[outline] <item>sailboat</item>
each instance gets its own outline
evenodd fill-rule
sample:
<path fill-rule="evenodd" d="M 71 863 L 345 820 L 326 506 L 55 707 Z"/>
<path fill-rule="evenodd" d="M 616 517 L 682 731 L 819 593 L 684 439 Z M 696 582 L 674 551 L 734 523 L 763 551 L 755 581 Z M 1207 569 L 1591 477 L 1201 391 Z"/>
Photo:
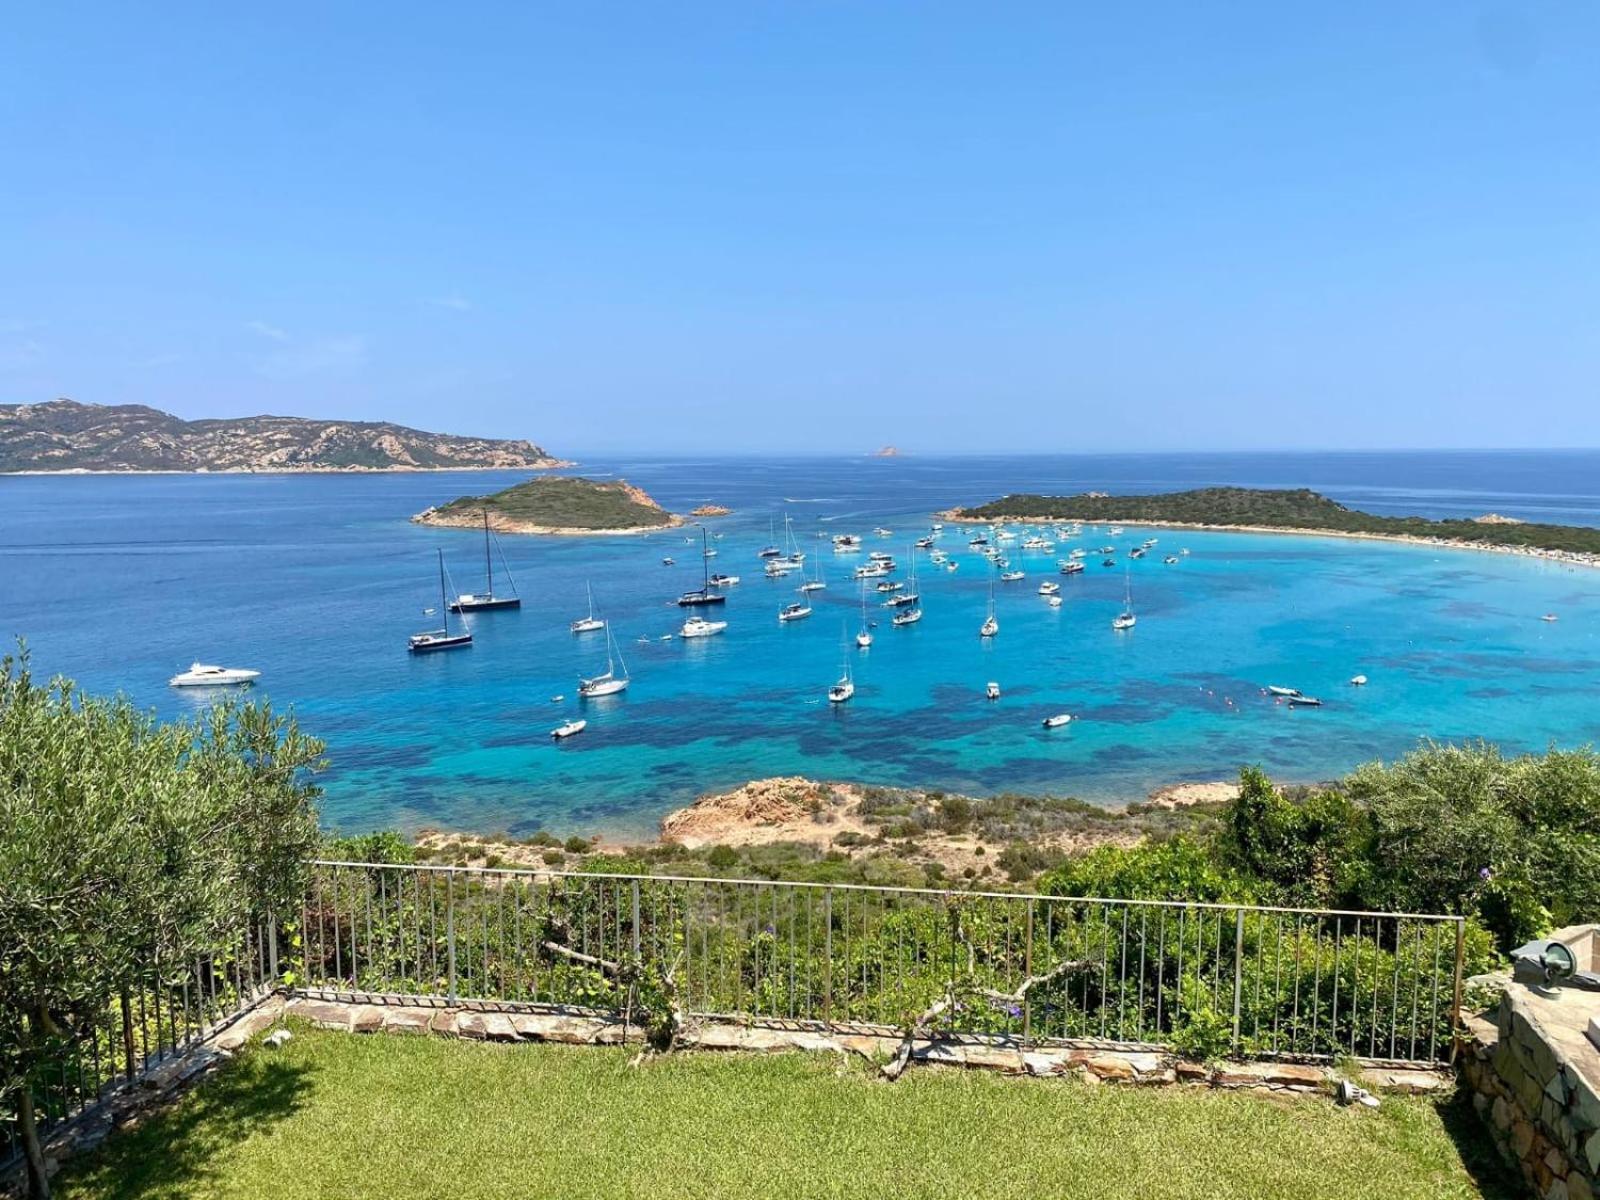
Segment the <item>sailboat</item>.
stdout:
<path fill-rule="evenodd" d="M 916 564 L 917 559 L 915 547 L 911 550 L 909 577 L 905 589 L 892 594 L 885 604 L 890 607 L 905 608 L 917 606 L 920 598 L 917 589 Z"/>
<path fill-rule="evenodd" d="M 1128 575 L 1125 597 L 1125 606 L 1123 612 L 1113 619 L 1111 627 L 1115 630 L 1124 630 L 1132 628 L 1136 623 L 1136 617 L 1132 610 L 1131 599 L 1131 571 Z"/>
<path fill-rule="evenodd" d="M 445 628 L 412 635 L 408 641 L 408 650 L 413 653 L 419 653 L 470 646 L 474 636 L 466 629 L 452 634 L 449 621 L 449 608 L 447 604 L 447 580 L 441 548 L 438 552 L 440 595 L 440 609 Z"/>
<path fill-rule="evenodd" d="M 508 596 L 497 596 L 494 591 L 491 545 L 491 535 L 488 512 L 486 508 L 483 512 L 483 523 L 486 575 L 486 590 L 482 593 L 465 593 L 460 595 L 448 605 L 450 611 L 457 612 L 520 608 L 520 597 L 516 594 L 514 579 L 511 580 L 512 594 Z M 509 567 L 506 566 L 506 576 L 510 579 Z"/>
<path fill-rule="evenodd" d="M 626 666 L 616 646 L 609 626 L 606 631 L 607 653 L 607 670 L 601 674 L 591 678 L 580 679 L 578 693 L 581 699 L 596 698 L 620 693 L 628 688 L 629 678 Z"/>
<path fill-rule="evenodd" d="M 809 593 L 826 589 L 827 585 L 823 578 L 822 571 L 822 557 L 820 553 L 815 557 L 816 573 L 815 577 L 802 583 L 799 590 L 803 593 Z M 818 534 L 819 540 L 822 535 Z"/>
<path fill-rule="evenodd" d="M 570 631 L 575 634 L 597 631 L 605 628 L 606 622 L 595 615 L 592 586 L 586 584 L 586 589 L 588 596 L 588 615 L 570 623 Z"/>
<path fill-rule="evenodd" d="M 775 534 L 775 518 L 769 518 L 769 544 L 760 550 L 758 556 L 763 559 L 775 559 L 781 555 L 781 551 L 776 543 Z"/>
<path fill-rule="evenodd" d="M 861 627 L 855 639 L 858 647 L 864 649 L 870 647 L 873 641 L 873 636 L 871 632 L 867 616 L 865 582 L 862 581 L 860 590 L 861 602 Z"/>
<path fill-rule="evenodd" d="M 709 560 L 705 529 L 702 525 L 702 585 L 701 589 L 684 592 L 676 602 L 680 607 L 688 607 L 726 604 L 727 598 L 723 592 L 713 590 L 710 581 L 708 564 Z"/>
<path fill-rule="evenodd" d="M 802 568 L 805 558 L 804 552 L 800 551 L 793 532 L 791 517 L 785 514 L 785 525 L 784 551 L 782 555 L 773 559 L 773 565 L 783 568 L 792 569 Z"/>
<path fill-rule="evenodd" d="M 980 628 L 980 636 L 986 638 L 995 636 L 998 632 L 999 626 L 995 613 L 994 580 L 993 572 L 991 572 L 989 594 L 986 619 Z"/>
<path fill-rule="evenodd" d="M 800 601 L 790 603 L 780 610 L 778 616 L 779 622 L 789 622 L 810 617 L 813 611 L 812 607 L 805 602 L 803 594 Z"/>
<path fill-rule="evenodd" d="M 843 664 L 843 672 L 841 678 L 828 689 L 827 697 L 830 703 L 837 704 L 846 702 L 853 697 L 855 690 L 849 662 L 845 660 Z"/>

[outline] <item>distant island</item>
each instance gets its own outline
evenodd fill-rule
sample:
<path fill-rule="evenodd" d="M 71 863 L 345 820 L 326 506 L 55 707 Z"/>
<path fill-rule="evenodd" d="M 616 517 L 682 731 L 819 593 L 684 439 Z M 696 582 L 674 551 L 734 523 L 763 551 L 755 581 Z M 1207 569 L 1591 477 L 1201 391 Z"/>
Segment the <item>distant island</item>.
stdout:
<path fill-rule="evenodd" d="M 0 405 L 0 473 L 141 472 L 334 472 L 471 469 L 541 469 L 568 465 L 531 442 L 435 434 L 385 422 L 354 422 L 270 416 L 189 421 L 144 405 L 101 406 L 64 399 L 32 405 Z"/>
<path fill-rule="evenodd" d="M 1536 554 L 1592 565 L 1600 563 L 1600 528 L 1514 521 L 1491 513 L 1476 519 L 1434 520 L 1421 517 L 1384 517 L 1352 509 L 1308 489 L 1281 490 L 1234 487 L 1215 487 L 1169 493 L 1117 496 L 1097 492 L 1061 497 L 1016 493 L 980 506 L 954 509 L 940 515 L 948 520 L 974 522 L 1070 521 L 1175 526 L 1253 531 L 1310 533 L 1379 538 Z"/>
<path fill-rule="evenodd" d="M 418 514 L 411 519 L 422 524 L 450 527 L 481 527 L 486 511 L 490 527 L 499 532 L 548 535 L 627 534 L 670 528 L 683 524 L 683 518 L 668 512 L 644 491 L 623 481 L 604 482 L 578 477 L 545 475 L 485 496 L 464 496 Z"/>
<path fill-rule="evenodd" d="M 702 504 L 691 511 L 690 515 L 696 517 L 715 517 L 729 515 L 732 510 L 728 507 L 716 504 Z"/>

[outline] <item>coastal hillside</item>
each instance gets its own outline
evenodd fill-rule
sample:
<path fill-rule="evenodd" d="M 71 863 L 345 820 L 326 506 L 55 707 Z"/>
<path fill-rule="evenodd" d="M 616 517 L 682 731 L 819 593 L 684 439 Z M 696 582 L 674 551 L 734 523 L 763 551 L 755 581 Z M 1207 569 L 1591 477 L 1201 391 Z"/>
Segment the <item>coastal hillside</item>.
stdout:
<path fill-rule="evenodd" d="M 0 472 L 141 471 L 206 472 L 291 472 L 543 468 L 565 465 L 532 442 L 468 437 L 431 433 L 385 422 L 353 422 L 270 416 L 189 421 L 143 405 L 101 406 L 63 399 L 33 405 L 0 405 Z"/>
<path fill-rule="evenodd" d="M 1600 553 L 1600 528 L 1517 522 L 1492 514 L 1473 520 L 1434 520 L 1426 518 L 1381 516 L 1351 509 L 1308 489 L 1279 490 L 1232 487 L 1216 487 L 1168 493 L 1116 496 L 1098 492 L 1060 497 L 1016 493 L 980 506 L 956 509 L 946 514 L 950 519 L 974 521 L 1030 520 L 1116 522 L 1203 526 L 1246 527 L 1431 539 L 1591 555 Z"/>
<path fill-rule="evenodd" d="M 544 534 L 627 533 L 666 528 L 682 524 L 682 518 L 667 511 L 645 492 L 622 481 L 602 482 L 579 477 L 550 476 L 532 479 L 486 496 L 464 496 L 416 515 L 413 521 L 438 526 L 466 527 L 480 525 L 487 511 L 490 527 L 502 532 Z"/>

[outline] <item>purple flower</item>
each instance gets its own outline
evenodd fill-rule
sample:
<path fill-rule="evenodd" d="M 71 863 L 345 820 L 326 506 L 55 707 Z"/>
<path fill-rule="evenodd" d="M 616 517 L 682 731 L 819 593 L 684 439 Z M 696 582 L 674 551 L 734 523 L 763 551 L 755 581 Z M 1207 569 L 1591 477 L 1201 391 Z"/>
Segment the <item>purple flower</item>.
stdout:
<path fill-rule="evenodd" d="M 1479 870 L 1480 879 L 1487 881 L 1493 878 L 1493 872 L 1489 867 L 1485 866 Z"/>
<path fill-rule="evenodd" d="M 1016 1005 L 1008 1005 L 1005 1010 L 1010 1017 L 1019 1018 L 1022 1016 L 1022 1010 L 1020 1006 Z"/>

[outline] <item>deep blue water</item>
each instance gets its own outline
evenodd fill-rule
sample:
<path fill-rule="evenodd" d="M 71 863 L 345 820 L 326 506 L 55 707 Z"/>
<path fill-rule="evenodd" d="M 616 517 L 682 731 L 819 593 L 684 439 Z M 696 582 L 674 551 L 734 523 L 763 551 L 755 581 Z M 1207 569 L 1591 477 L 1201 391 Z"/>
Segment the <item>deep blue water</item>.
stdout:
<path fill-rule="evenodd" d="M 983 564 L 953 525 L 940 543 L 962 563 L 955 573 L 923 569 L 924 622 L 892 630 L 885 610 L 871 650 L 845 649 L 860 614 L 850 559 L 823 552 L 828 583 L 812 620 L 785 626 L 774 618 L 794 586 L 762 580 L 756 552 L 785 511 L 813 553 L 818 533 L 855 532 L 901 556 L 933 510 L 1013 491 L 1162 490 L 1216 483 L 1310 487 L 1371 511 L 1459 517 L 1491 510 L 1531 519 L 1600 524 L 1600 452 L 1467 454 L 1101 455 L 998 458 L 587 460 L 583 474 L 626 476 L 678 512 L 710 500 L 729 505 L 712 567 L 744 577 L 723 612 L 729 632 L 706 642 L 656 641 L 682 621 L 672 597 L 698 580 L 697 550 L 677 531 L 636 538 L 502 539 L 525 602 L 521 611 L 474 616 L 472 649 L 418 658 L 405 653 L 406 634 L 436 623 L 421 610 L 437 602 L 434 549 L 443 546 L 459 589 L 478 584 L 482 543 L 473 533 L 415 527 L 406 518 L 430 504 L 507 485 L 521 473 L 318 476 L 0 477 L 0 634 L 27 636 L 37 672 L 64 672 L 94 691 L 119 690 L 166 715 L 194 712 L 203 699 L 164 684 L 192 658 L 260 668 L 264 694 L 330 743 L 325 817 L 339 828 L 446 826 L 476 829 L 641 832 L 696 793 L 779 772 L 961 789 L 1046 791 L 1100 801 L 1135 798 L 1169 781 L 1228 776 L 1251 760 L 1290 780 L 1327 779 L 1372 756 L 1398 754 L 1421 737 L 1489 737 L 1515 749 L 1592 741 L 1600 730 L 1600 572 L 1497 555 L 1313 538 L 1162 531 L 1156 552 L 1131 566 L 1138 628 L 1113 634 L 1125 576 L 1090 557 L 1086 575 L 1062 580 L 1065 604 L 1052 611 L 1035 592 L 1061 554 L 1012 554 L 1029 579 L 999 587 L 1000 637 L 978 639 L 988 589 Z M 588 705 L 588 731 L 557 746 L 547 731 L 577 709 L 576 678 L 603 665 L 603 635 L 571 636 L 590 580 L 635 680 L 624 697 Z M 1259 694 L 1264 683 L 1295 685 L 1328 701 L 1321 711 L 1290 711 Z M 859 693 L 842 711 L 822 699 L 844 656 L 853 658 Z M 1040 716 L 1065 709 L 1079 720 L 1045 732 Z M 1193 552 L 1174 567 L 1160 556 L 1183 545 Z M 982 698 L 990 678 L 1005 689 L 997 704 Z M 1372 678 L 1365 690 L 1345 684 L 1359 670 Z"/>

